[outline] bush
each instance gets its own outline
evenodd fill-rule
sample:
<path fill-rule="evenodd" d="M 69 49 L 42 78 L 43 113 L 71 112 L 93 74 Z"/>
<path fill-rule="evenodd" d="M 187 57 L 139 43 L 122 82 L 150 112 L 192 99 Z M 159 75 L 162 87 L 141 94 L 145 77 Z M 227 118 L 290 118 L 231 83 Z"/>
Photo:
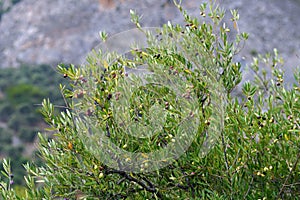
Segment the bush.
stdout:
<path fill-rule="evenodd" d="M 30 143 L 34 142 L 37 132 L 37 131 L 31 128 L 28 128 L 25 127 L 21 128 L 19 132 L 20 132 L 20 139 L 24 142 L 29 143 L 30 141 Z"/>
<path fill-rule="evenodd" d="M 43 103 L 42 115 L 55 133 L 55 138 L 49 140 L 40 134 L 40 153 L 46 163 L 44 167 L 25 166 L 30 174 L 26 179 L 29 188 L 26 192 L 26 198 L 35 199 L 48 198 L 129 199 L 290 199 L 299 196 L 299 175 L 300 86 L 300 74 L 294 74 L 297 82 L 292 89 L 288 90 L 283 87 L 284 79 L 280 67 L 282 61 L 277 52 L 254 58 L 250 67 L 255 74 L 256 81 L 243 84 L 241 98 L 232 96 L 232 91 L 241 81 L 241 64 L 233 61 L 243 41 L 247 39 L 247 34 L 237 32 L 235 41 L 227 40 L 230 30 L 226 24 L 220 24 L 225 14 L 216 4 L 201 4 L 200 9 L 201 18 L 210 17 L 210 21 L 200 21 L 190 16 L 177 4 L 186 21 L 186 26 L 167 24 L 155 34 L 144 32 L 148 40 L 148 48 L 140 49 L 133 48 L 131 58 L 110 53 L 98 52 L 88 58 L 88 64 L 80 68 L 74 66 L 57 68 L 70 80 L 72 86 L 70 90 L 62 87 L 65 98 L 72 98 L 73 102 L 68 105 L 69 109 L 58 115 L 54 114 L 54 106 L 47 99 Z M 140 78 L 124 71 L 124 67 L 131 68 L 144 64 L 148 64 L 148 69 L 153 75 L 142 74 Z M 5 160 L 3 169 L 8 181 L 1 184 L 9 187 L 10 173 L 9 163 Z M 11 198 L 16 196 L 13 190 L 4 190 L 3 198 Z M 237 27 L 238 13 L 232 10 L 232 19 L 233 27 Z M 132 20 L 140 29 L 139 17 L 131 11 Z M 266 77 L 265 67 L 270 67 L 272 73 L 271 77 Z M 155 158 L 165 158 L 153 163 L 152 157 L 156 152 L 160 152 Z M 34 181 L 43 182 L 43 187 L 39 188 L 34 186 Z M 168 152 L 163 150 L 175 145 L 178 147 Z M 181 156 L 174 157 L 178 152 L 183 152 Z M 176 88 L 166 87 L 176 83 Z M 185 144 L 191 140 L 186 149 Z"/>
<path fill-rule="evenodd" d="M 61 74 L 54 71 L 51 66 L 44 65 L 36 66 L 27 66 L 23 65 L 19 68 L 10 68 L 0 69 L 0 88 L 1 92 L 0 109 L 0 126 L 3 127 L 1 134 L 9 133 L 22 140 L 20 142 L 30 142 L 34 140 L 38 129 L 36 126 L 40 127 L 44 127 L 45 125 L 39 111 L 41 107 L 40 103 L 44 97 L 50 96 L 52 102 L 59 106 L 63 106 L 65 104 L 60 92 L 58 83 L 65 83 L 66 81 Z M 0 153 L 1 157 L 8 157 L 12 150 L 7 148 L 11 144 L 2 142 L 0 141 Z M 15 174 L 14 179 L 22 180 L 25 172 L 22 164 L 13 162 L 14 166 L 14 171 L 19 170 L 24 172 Z M 28 155 L 27 152 L 22 152 L 16 151 L 19 155 L 15 157 L 9 157 L 13 160 L 18 159 L 25 153 Z M 56 109 L 58 114 L 62 109 Z M 21 182 L 15 180 L 15 184 Z M 12 87 L 13 91 L 9 91 Z"/>
<path fill-rule="evenodd" d="M 19 84 L 21 85 L 16 85 L 9 88 L 6 91 L 8 99 L 13 105 L 17 105 L 25 102 L 29 104 L 35 104 L 41 101 L 42 99 L 45 95 L 44 91 L 42 91 L 37 87 L 32 85 L 24 84 Z"/>
<path fill-rule="evenodd" d="M 8 102 L 1 102 L 0 105 L 0 121 L 7 122 L 13 113 L 14 111 L 14 107 Z"/>
<path fill-rule="evenodd" d="M 0 151 L 3 155 L 4 153 L 4 151 L 7 146 L 11 145 L 12 141 L 12 137 L 13 135 L 12 131 L 2 128 L 0 128 Z"/>

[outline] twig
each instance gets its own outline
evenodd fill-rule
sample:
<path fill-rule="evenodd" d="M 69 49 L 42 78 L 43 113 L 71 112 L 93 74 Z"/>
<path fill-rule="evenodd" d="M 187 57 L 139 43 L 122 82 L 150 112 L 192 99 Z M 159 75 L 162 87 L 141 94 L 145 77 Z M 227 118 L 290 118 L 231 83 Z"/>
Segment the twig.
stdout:
<path fill-rule="evenodd" d="M 117 182 L 118 186 L 120 184 L 125 180 L 127 179 L 123 177 Z"/>
<path fill-rule="evenodd" d="M 4 189 L 2 190 L 6 190 L 6 189 L 0 182 L 0 186 Z"/>
<path fill-rule="evenodd" d="M 251 67 L 250 68 L 255 74 L 258 78 L 262 84 L 262 86 L 265 88 L 262 88 L 266 91 L 264 92 L 269 92 L 269 88 L 267 83 L 265 83 L 264 79 L 260 76 L 258 72 L 256 71 Z M 272 87 L 271 85 L 270 87 Z M 274 89 L 273 87 L 272 89 Z"/>
<path fill-rule="evenodd" d="M 232 185 L 231 176 L 229 170 L 229 166 L 228 162 L 227 153 L 226 149 L 227 149 L 225 142 L 224 135 L 223 131 L 221 131 L 222 144 L 224 149 L 223 151 L 224 153 L 224 157 L 226 169 L 227 170 L 228 180 L 231 187 Z M 231 195 L 232 195 L 232 191 L 231 191 Z M 231 197 L 230 199 L 232 199 L 232 196 Z M 232 190 L 232 186 L 231 189 Z"/>
<path fill-rule="evenodd" d="M 289 187 L 297 185 L 300 185 L 300 182 L 297 183 L 289 184 L 284 185 L 286 186 L 284 187 Z"/>
<path fill-rule="evenodd" d="M 221 135 L 222 143 L 224 150 L 223 149 L 224 155 L 225 164 L 227 171 L 228 173 L 229 171 L 229 166 L 228 162 L 226 149 L 227 149 L 225 142 L 223 131 L 222 131 Z"/>
<path fill-rule="evenodd" d="M 252 188 L 252 184 L 254 180 L 254 176 L 252 174 L 252 178 L 247 191 L 246 192 L 243 198 L 243 199 L 247 199 L 245 198 L 247 197 L 249 193 L 251 188 Z"/>
<path fill-rule="evenodd" d="M 72 110 L 72 108 L 66 106 L 56 105 L 52 105 L 56 108 L 61 108 L 68 109 Z M 42 106 L 42 104 L 32 104 L 35 106 Z"/>
<path fill-rule="evenodd" d="M 191 190 L 192 194 L 193 199 L 195 196 L 195 192 L 193 184 L 192 185 L 188 176 L 184 170 L 183 169 L 182 167 L 181 170 L 182 174 L 186 177 L 185 178 L 189 189 L 190 187 L 192 191 Z M 178 183 L 178 187 L 181 187 L 179 185 Z"/>
<path fill-rule="evenodd" d="M 290 171 L 290 172 L 286 178 L 283 185 L 282 186 L 277 196 L 277 198 L 278 200 L 280 196 L 283 192 L 285 187 L 287 187 L 287 182 L 289 179 L 292 173 L 295 169 L 299 161 L 300 157 L 300 152 L 299 150 L 297 157 L 297 158 L 291 170 Z"/>
<path fill-rule="evenodd" d="M 151 182 L 145 178 L 142 178 L 145 182 L 139 180 L 130 175 L 123 171 L 117 170 L 111 170 L 106 172 L 109 174 L 114 173 L 116 173 L 122 176 L 128 180 L 136 183 L 141 186 L 141 187 L 149 192 L 153 193 L 157 193 L 157 196 L 161 196 L 157 191 L 157 190 L 154 186 L 152 182 Z"/>

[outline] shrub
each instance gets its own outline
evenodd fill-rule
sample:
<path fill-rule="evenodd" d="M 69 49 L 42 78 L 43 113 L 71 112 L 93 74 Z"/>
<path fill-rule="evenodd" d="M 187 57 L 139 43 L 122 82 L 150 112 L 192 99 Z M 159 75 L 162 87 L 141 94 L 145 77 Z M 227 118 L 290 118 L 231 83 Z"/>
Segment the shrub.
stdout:
<path fill-rule="evenodd" d="M 0 128 L 0 152 L 3 154 L 6 147 L 10 145 L 11 145 L 12 141 L 12 137 L 13 135 L 12 131 L 2 128 Z"/>
<path fill-rule="evenodd" d="M 59 90 L 59 86 L 58 83 L 64 83 L 67 81 L 50 66 L 45 65 L 35 66 L 22 65 L 20 68 L 10 68 L 0 69 L 0 88 L 1 92 L 0 109 L 0 126 L 3 127 L 0 134 L 11 134 L 22 140 L 19 142 L 29 142 L 34 140 L 38 129 L 36 126 L 40 127 L 44 127 L 45 125 L 39 111 L 41 107 L 40 104 L 43 98 L 49 96 L 51 101 L 58 105 L 64 105 L 64 101 Z M 12 144 L 0 141 L 0 151 L 1 157 L 8 157 L 13 150 L 6 147 Z M 22 180 L 25 172 L 21 163 L 14 163 L 14 171 L 19 170 L 24 172 L 20 173 L 15 173 L 14 179 Z M 13 160 L 19 159 L 24 153 L 28 156 L 28 152 L 23 152 L 15 151 L 20 154 L 15 157 L 9 157 Z M 63 109 L 56 109 L 56 113 L 58 113 Z M 15 181 L 15 183 L 22 183 L 19 181 Z M 13 91 L 8 91 L 13 87 Z"/>
<path fill-rule="evenodd" d="M 32 143 L 34 141 L 36 134 L 36 130 L 35 130 L 31 128 L 28 128 L 24 127 L 22 128 L 21 128 L 19 132 L 20 132 L 20 136 L 19 136 L 22 141 L 25 142 L 30 143 L 28 142 Z"/>
<path fill-rule="evenodd" d="M 54 115 L 54 105 L 44 99 L 42 114 L 55 133 L 55 138 L 49 140 L 40 134 L 40 153 L 46 163 L 44 167 L 25 166 L 31 176 L 25 177 L 29 188 L 26 192 L 26 198 L 37 199 L 45 198 L 130 199 L 270 199 L 278 198 L 283 199 L 299 197 L 299 121 L 300 111 L 299 90 L 300 74 L 294 74 L 297 82 L 293 88 L 288 90 L 283 87 L 283 74 L 280 70 L 281 60 L 276 50 L 271 54 L 254 58 L 250 67 L 255 74 L 256 81 L 243 84 L 241 98 L 232 96 L 232 91 L 241 81 L 241 64 L 233 61 L 247 35 L 238 31 L 237 25 L 238 15 L 236 11 L 232 11 L 232 23 L 237 32 L 235 41 L 228 41 L 229 30 L 227 23 L 221 24 L 225 12 L 212 3 L 208 7 L 205 3 L 200 6 L 200 14 L 202 18 L 209 17 L 210 21 L 201 21 L 188 15 L 180 5 L 176 4 L 183 14 L 186 26 L 167 24 L 155 34 L 145 31 L 148 41 L 148 48 L 140 49 L 132 49 L 130 58 L 109 52 L 99 51 L 87 59 L 88 63 L 80 68 L 74 66 L 57 68 L 70 80 L 72 86 L 71 90 L 61 87 L 65 98 L 72 98 L 73 102 L 67 105 L 68 109 L 58 115 Z M 124 72 L 124 67 L 133 68 L 147 63 L 149 71 L 154 75 L 141 74 L 142 78 Z M 184 153 L 178 157 L 171 156 L 161 160 L 157 163 L 149 161 L 153 152 L 160 151 L 158 158 L 164 157 L 164 153 L 176 154 L 183 149 Z M 184 148 L 185 143 L 170 152 L 161 150 L 173 145 L 181 138 L 187 142 L 192 139 L 188 147 Z M 8 181 L 1 183 L 8 189 L 11 178 L 9 164 L 6 160 L 3 167 Z M 3 189 L 3 198 L 15 197 L 15 191 Z M 132 21 L 141 29 L 138 16 L 131 11 Z M 34 181 L 44 183 L 42 188 L 34 187 Z M 271 77 L 266 76 L 265 67 L 271 68 Z M 124 155 L 124 151 L 133 153 L 139 157 Z M 161 126 L 156 126 L 161 118 L 165 118 Z M 218 84 L 224 85 L 224 90 L 219 90 Z M 151 132 L 151 137 L 147 137 L 145 130 Z M 166 87 L 176 83 L 177 88 Z M 137 83 L 139 87 L 128 87 Z M 131 133 L 141 134 L 139 138 Z M 148 117 L 152 113 L 157 113 L 152 117 Z M 100 131 L 100 138 L 96 131 Z M 163 166 L 158 164 L 169 163 Z"/>
<path fill-rule="evenodd" d="M 44 91 L 42 91 L 37 87 L 32 85 L 24 84 L 19 84 L 21 85 L 16 85 L 11 87 L 7 89 L 7 95 L 8 99 L 13 105 L 17 105 L 25 102 L 29 104 L 34 104 L 40 101 L 45 95 Z"/>
<path fill-rule="evenodd" d="M 1 102 L 0 107 L 0 121 L 4 121 L 4 122 L 8 121 L 10 117 L 13 113 L 14 111 L 14 107 L 8 102 Z"/>

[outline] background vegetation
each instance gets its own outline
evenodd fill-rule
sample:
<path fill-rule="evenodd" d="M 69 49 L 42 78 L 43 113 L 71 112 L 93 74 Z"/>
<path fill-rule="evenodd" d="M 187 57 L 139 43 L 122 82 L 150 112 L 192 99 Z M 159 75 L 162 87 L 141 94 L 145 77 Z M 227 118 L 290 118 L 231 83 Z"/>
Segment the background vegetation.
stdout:
<path fill-rule="evenodd" d="M 40 113 L 42 99 L 48 97 L 58 105 L 64 105 L 63 99 L 60 92 L 58 84 L 64 81 L 62 76 L 56 72 L 51 66 L 45 65 L 40 66 L 23 66 L 19 68 L 10 68 L 0 69 L 0 156 L 1 158 L 5 157 L 13 160 L 12 165 L 14 172 L 14 181 L 16 185 L 24 184 L 23 176 L 25 175 L 25 171 L 22 165 L 33 159 L 37 158 L 35 155 L 36 146 L 34 143 L 36 138 L 37 132 L 43 130 L 46 126 Z"/>

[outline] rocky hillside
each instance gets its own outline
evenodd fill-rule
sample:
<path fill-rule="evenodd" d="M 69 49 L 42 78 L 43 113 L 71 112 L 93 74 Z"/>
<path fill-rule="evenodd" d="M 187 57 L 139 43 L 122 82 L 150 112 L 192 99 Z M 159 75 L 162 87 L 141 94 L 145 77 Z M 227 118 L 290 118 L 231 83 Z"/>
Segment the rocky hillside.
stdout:
<path fill-rule="evenodd" d="M 87 53 L 100 42 L 98 31 L 105 30 L 111 34 L 130 29 L 134 26 L 130 21 L 129 9 L 133 9 L 143 14 L 142 23 L 143 26 L 160 26 L 169 20 L 176 22 L 180 22 L 182 18 L 172 3 L 172 0 L 116 0 L 45 0 L 41 1 L 29 0 L 23 0 L 16 4 L 7 12 L 2 15 L 0 26 L 0 67 L 17 67 L 24 63 L 31 64 L 51 64 L 55 65 L 61 62 L 80 64 Z M 299 1 L 293 0 L 266 0 L 262 1 L 254 0 L 253 1 L 245 0 L 234 1 L 228 0 L 220 0 L 221 6 L 227 9 L 234 8 L 240 11 L 240 19 L 239 27 L 241 31 L 250 33 L 250 38 L 248 42 L 240 56 L 248 59 L 251 54 L 259 53 L 270 51 L 276 47 L 286 60 L 288 70 L 300 63 L 300 58 L 298 58 L 300 47 L 300 23 L 299 19 L 300 11 L 300 5 Z M 190 10 L 196 15 L 198 15 L 199 0 L 189 0 L 184 2 L 185 8 Z"/>

